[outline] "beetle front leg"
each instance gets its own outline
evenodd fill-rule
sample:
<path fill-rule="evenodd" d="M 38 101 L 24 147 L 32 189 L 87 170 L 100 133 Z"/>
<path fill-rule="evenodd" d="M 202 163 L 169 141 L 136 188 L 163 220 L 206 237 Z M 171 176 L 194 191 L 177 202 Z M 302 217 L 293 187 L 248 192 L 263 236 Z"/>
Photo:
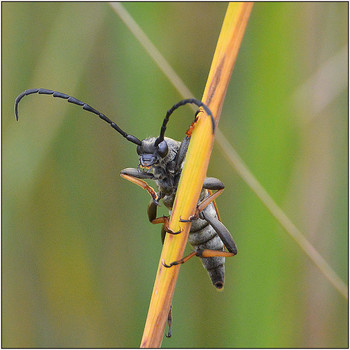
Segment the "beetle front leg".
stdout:
<path fill-rule="evenodd" d="M 153 175 L 152 174 L 144 173 L 139 172 L 137 169 L 133 168 L 128 168 L 121 171 L 120 176 L 133 183 L 134 183 L 144 189 L 149 193 L 152 198 L 154 202 L 158 203 L 159 198 L 160 199 L 155 190 L 144 181 L 140 179 L 153 179 Z"/>
<path fill-rule="evenodd" d="M 158 195 L 155 190 L 144 181 L 141 179 L 153 179 L 153 175 L 148 173 L 143 173 L 134 168 L 128 168 L 121 171 L 120 175 L 127 180 L 139 186 L 144 189 L 149 193 L 152 198 L 148 206 L 147 212 L 149 220 L 152 224 L 156 224 L 163 223 L 165 232 L 172 234 L 179 234 L 182 230 L 174 231 L 169 228 L 169 216 L 164 216 L 157 218 L 157 207 L 161 198 L 161 195 Z"/>

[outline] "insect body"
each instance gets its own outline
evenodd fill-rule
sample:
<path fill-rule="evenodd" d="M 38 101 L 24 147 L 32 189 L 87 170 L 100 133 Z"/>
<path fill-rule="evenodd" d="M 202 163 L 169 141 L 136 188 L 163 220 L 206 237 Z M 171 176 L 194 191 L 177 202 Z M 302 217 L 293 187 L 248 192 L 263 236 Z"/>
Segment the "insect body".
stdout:
<path fill-rule="evenodd" d="M 147 138 L 141 141 L 136 137 L 125 132 L 115 123 L 103 114 L 83 102 L 63 93 L 45 89 L 29 89 L 20 94 L 15 101 L 15 116 L 18 121 L 18 104 L 24 96 L 36 93 L 50 95 L 64 99 L 98 116 L 129 141 L 137 145 L 137 152 L 139 156 L 139 163 L 137 168 L 127 168 L 121 171 L 121 176 L 147 190 L 152 197 L 147 210 L 148 218 L 151 223 L 162 223 L 162 242 L 166 234 L 180 234 L 171 230 L 168 225 L 168 217 L 157 217 L 157 209 L 160 199 L 171 212 L 190 138 L 190 133 L 180 142 L 164 136 L 170 115 L 178 108 L 186 104 L 193 104 L 203 108 L 211 118 L 213 133 L 215 129 L 215 122 L 211 112 L 207 106 L 197 99 L 186 99 L 179 102 L 167 111 L 158 137 Z M 213 201 L 223 190 L 224 186 L 220 180 L 207 177 L 204 182 L 197 207 L 196 214 L 187 220 L 192 222 L 188 240 L 195 250 L 189 256 L 165 266 L 170 267 L 184 262 L 196 255 L 202 259 L 202 264 L 207 270 L 214 286 L 220 290 L 224 284 L 224 267 L 225 257 L 235 255 L 237 251 L 236 246 L 230 233 L 220 221 Z M 144 180 L 154 180 L 159 192 L 154 191 Z M 213 190 L 217 190 L 213 195 L 209 192 Z M 225 246 L 229 252 L 224 251 Z"/>

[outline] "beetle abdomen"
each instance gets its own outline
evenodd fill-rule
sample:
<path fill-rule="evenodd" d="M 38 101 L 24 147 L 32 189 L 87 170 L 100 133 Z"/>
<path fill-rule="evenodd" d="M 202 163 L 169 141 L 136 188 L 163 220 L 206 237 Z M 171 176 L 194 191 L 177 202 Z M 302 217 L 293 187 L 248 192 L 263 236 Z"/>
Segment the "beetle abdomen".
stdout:
<path fill-rule="evenodd" d="M 206 249 L 224 251 L 224 245 L 222 241 L 212 226 L 205 220 L 199 219 L 192 222 L 191 229 L 189 235 L 188 241 L 192 246 L 195 250 L 200 249 Z M 225 257 L 212 257 L 208 258 L 201 258 L 202 263 L 204 267 L 208 272 L 214 286 L 219 289 L 223 288 L 224 284 L 224 273 L 225 269 L 224 267 L 225 261 Z M 214 206 L 211 202 L 203 211 L 213 217 L 217 218 L 217 214 Z"/>

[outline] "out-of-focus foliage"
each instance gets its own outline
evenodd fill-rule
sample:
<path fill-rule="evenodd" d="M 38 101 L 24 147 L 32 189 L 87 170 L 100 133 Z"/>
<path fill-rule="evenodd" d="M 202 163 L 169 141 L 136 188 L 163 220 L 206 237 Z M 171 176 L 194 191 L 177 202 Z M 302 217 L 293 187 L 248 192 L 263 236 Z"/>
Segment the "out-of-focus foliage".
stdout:
<path fill-rule="evenodd" d="M 98 118 L 65 101 L 46 96 L 31 95 L 21 102 L 19 123 L 14 120 L 13 105 L 16 96 L 25 89 L 43 87 L 68 93 L 88 103 L 108 116 L 128 132 L 142 138 L 158 134 L 165 111 L 181 98 L 107 3 L 3 2 L 2 7 L 2 92 L 3 181 L 2 242 L 2 337 L 4 347 L 139 347 L 161 248 L 160 227 L 148 224 L 146 209 L 149 198 L 144 191 L 119 177 L 121 168 L 137 166 L 135 147 Z M 347 3 L 256 3 L 253 9 L 227 94 L 220 123 L 221 129 L 262 184 L 342 278 L 347 282 L 347 128 L 348 124 L 347 105 Z M 198 260 L 193 259 L 181 268 L 173 303 L 173 338 L 163 340 L 163 347 L 347 347 L 347 303 L 278 224 L 215 147 L 208 174 L 219 178 L 227 185 L 224 193 L 217 201 L 223 221 L 233 233 L 240 253 L 227 261 L 225 290 L 221 293 L 216 291 Z M 124 3 L 127 9 L 197 97 L 201 98 L 227 3 Z M 181 139 L 194 114 L 184 107 L 169 123 L 168 136 Z"/>

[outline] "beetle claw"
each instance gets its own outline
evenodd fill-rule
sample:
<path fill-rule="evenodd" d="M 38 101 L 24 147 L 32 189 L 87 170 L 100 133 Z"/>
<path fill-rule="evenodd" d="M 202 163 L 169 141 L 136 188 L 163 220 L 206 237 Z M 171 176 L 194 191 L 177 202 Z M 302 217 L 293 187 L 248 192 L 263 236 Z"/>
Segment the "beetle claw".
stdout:
<path fill-rule="evenodd" d="M 179 221 L 182 222 L 186 223 L 196 221 L 194 220 L 198 219 L 199 216 L 197 215 L 193 215 L 188 218 L 190 219 L 181 219 L 181 216 Z"/>
<path fill-rule="evenodd" d="M 165 228 L 165 231 L 170 234 L 175 235 L 179 234 L 183 231 L 182 230 L 181 228 L 179 231 L 174 231 L 169 228 Z"/>
<path fill-rule="evenodd" d="M 167 265 L 164 260 L 164 258 L 161 263 L 162 263 L 162 265 L 166 268 L 171 268 L 173 266 L 175 265 L 171 265 L 173 264 Z"/>

